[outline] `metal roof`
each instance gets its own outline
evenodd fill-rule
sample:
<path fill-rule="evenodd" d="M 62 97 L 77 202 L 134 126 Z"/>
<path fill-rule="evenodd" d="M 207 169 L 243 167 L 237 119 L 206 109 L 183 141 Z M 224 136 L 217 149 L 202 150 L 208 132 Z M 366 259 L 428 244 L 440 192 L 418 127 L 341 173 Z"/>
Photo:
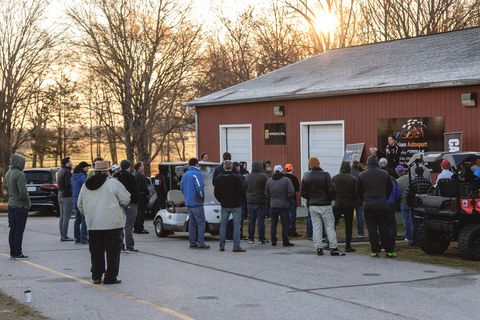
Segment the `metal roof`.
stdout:
<path fill-rule="evenodd" d="M 330 50 L 264 75 L 208 95 L 187 103 L 190 107 L 285 100 L 377 92 L 480 84 L 480 27 L 462 30 L 359 46 Z"/>

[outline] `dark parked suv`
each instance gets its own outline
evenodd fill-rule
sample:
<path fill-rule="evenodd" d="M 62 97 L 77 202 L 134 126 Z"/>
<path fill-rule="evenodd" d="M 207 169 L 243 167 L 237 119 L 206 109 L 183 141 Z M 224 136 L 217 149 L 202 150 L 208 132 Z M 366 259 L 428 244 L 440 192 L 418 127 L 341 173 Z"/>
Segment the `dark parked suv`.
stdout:
<path fill-rule="evenodd" d="M 58 188 L 56 180 L 56 174 L 59 169 L 49 168 L 33 168 L 24 170 L 27 185 L 27 189 L 31 202 L 31 211 L 50 212 L 55 211 L 58 215 L 58 201 L 57 197 L 58 193 Z"/>

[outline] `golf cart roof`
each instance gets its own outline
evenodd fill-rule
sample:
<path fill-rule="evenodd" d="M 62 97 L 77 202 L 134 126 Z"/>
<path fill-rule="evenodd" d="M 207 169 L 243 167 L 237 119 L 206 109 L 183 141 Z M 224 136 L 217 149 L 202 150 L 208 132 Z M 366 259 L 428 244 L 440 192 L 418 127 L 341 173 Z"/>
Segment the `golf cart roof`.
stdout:
<path fill-rule="evenodd" d="M 480 157 L 480 153 L 478 152 L 428 152 L 424 153 L 418 153 L 413 155 L 410 159 L 408 163 L 409 168 L 417 161 L 424 163 L 428 168 L 431 164 L 439 162 L 444 159 L 448 160 L 452 166 L 457 167 L 462 163 L 468 160 L 473 161 Z"/>
<path fill-rule="evenodd" d="M 411 166 L 417 161 L 428 164 L 429 163 L 439 162 L 439 161 L 443 160 L 443 156 L 448 153 L 446 152 L 428 152 L 424 153 L 417 153 L 412 156 L 409 161 L 408 164 L 409 168 Z"/>
<path fill-rule="evenodd" d="M 449 153 L 444 155 L 444 159 L 448 160 L 453 167 L 457 167 L 464 162 L 469 161 L 473 162 L 479 158 L 480 158 L 480 153 L 478 152 L 458 152 L 454 153 Z"/>

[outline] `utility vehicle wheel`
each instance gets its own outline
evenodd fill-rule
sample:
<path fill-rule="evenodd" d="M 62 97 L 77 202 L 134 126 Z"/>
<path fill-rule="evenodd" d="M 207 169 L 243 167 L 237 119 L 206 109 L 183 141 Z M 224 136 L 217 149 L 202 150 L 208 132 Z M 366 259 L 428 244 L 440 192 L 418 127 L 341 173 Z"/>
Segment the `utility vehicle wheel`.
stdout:
<path fill-rule="evenodd" d="M 459 250 L 465 259 L 474 260 L 480 260 L 480 224 L 472 224 L 467 226 L 462 229 L 459 235 L 458 244 Z"/>
<path fill-rule="evenodd" d="M 164 228 L 162 219 L 159 217 L 157 218 L 156 218 L 154 222 L 155 232 L 158 237 L 165 237 L 169 234 L 168 233 Z"/>
<path fill-rule="evenodd" d="M 419 226 L 416 237 L 418 246 L 427 254 L 438 254 L 443 252 L 450 246 L 450 241 L 447 237 L 435 234 L 426 230 L 425 230 L 424 226 Z"/>

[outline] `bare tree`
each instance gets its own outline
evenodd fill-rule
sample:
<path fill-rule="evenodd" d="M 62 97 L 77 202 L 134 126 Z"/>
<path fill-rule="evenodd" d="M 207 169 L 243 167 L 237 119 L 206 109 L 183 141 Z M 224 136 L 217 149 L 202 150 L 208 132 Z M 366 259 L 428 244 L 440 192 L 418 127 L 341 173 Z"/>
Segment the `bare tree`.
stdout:
<path fill-rule="evenodd" d="M 371 42 L 381 41 L 425 35 L 448 31 L 456 30 L 480 25 L 480 0 L 413 0 L 409 1 L 393 0 L 383 0 L 381 1 L 362 1 L 359 6 L 359 10 L 362 16 L 362 27 L 363 31 L 361 35 L 360 41 Z"/>
<path fill-rule="evenodd" d="M 123 122 L 123 139 L 128 159 L 140 159 L 146 163 L 146 171 L 148 175 L 150 162 L 158 155 L 165 140 L 166 135 L 178 125 L 176 120 L 170 121 L 176 113 L 175 106 L 186 88 L 185 84 L 193 77 L 193 70 L 197 62 L 199 28 L 194 26 L 188 19 L 189 8 L 182 8 L 177 1 L 169 0 L 152 1 L 148 0 L 137 1 L 133 0 L 84 0 L 82 7 L 69 9 L 69 15 L 83 34 L 83 38 L 79 45 L 90 58 L 84 66 L 107 84 L 121 107 Z"/>
<path fill-rule="evenodd" d="M 55 45 L 54 37 L 40 26 L 48 2 L 41 0 L 2 0 L 0 4 L 0 129 L 0 143 L 0 191 L 2 178 L 8 166 L 10 155 L 16 151 L 20 145 L 25 142 L 34 128 L 27 128 L 27 111 L 31 101 L 39 90 L 48 69 L 54 58 L 53 49 Z"/>

